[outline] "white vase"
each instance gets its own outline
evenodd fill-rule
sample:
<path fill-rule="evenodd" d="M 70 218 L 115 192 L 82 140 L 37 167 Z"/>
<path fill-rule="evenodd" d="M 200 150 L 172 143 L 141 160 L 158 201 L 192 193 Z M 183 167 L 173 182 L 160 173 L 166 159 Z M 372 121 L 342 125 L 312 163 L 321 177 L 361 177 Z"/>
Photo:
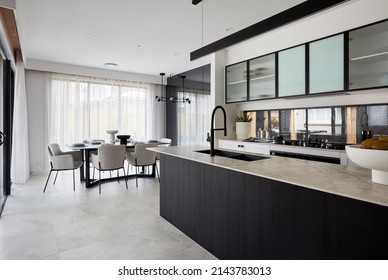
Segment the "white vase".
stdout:
<path fill-rule="evenodd" d="M 236 122 L 236 131 L 237 139 L 240 140 L 246 139 L 250 137 L 250 122 Z"/>

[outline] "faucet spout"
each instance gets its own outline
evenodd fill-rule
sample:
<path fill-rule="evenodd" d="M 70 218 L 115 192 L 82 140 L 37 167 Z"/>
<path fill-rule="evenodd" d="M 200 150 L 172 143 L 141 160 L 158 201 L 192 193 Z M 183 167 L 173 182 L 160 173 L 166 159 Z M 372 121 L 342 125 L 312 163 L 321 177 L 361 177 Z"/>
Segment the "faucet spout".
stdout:
<path fill-rule="evenodd" d="M 226 114 L 225 109 L 221 106 L 216 106 L 213 110 L 211 118 L 211 125 L 210 148 L 210 156 L 213 157 L 214 157 L 214 132 L 217 130 L 223 130 L 224 132 L 224 136 L 227 136 L 226 116 Z M 214 124 L 215 114 L 218 109 L 221 109 L 223 113 L 224 120 L 224 124 L 223 128 L 214 128 Z"/>

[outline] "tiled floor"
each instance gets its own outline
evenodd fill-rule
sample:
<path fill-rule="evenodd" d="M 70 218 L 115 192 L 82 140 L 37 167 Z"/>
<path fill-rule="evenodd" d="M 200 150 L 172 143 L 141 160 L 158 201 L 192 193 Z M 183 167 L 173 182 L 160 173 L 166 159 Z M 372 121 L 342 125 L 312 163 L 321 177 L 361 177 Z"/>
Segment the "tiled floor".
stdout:
<path fill-rule="evenodd" d="M 128 180 L 128 191 L 124 181 L 106 183 L 102 184 L 102 195 L 98 194 L 98 187 L 87 189 L 80 182 L 76 181 L 76 191 L 73 193 L 71 172 L 60 172 L 55 186 L 51 180 L 47 188 L 46 193 L 42 193 L 46 176 L 31 177 L 26 185 L 12 185 L 12 195 L 8 197 L 3 213 L 0 219 L 0 259 L 85 259 L 89 260 L 100 259 L 216 259 L 212 255 L 159 216 L 159 187 L 158 180 L 153 178 L 139 179 L 139 186 L 137 190 L 134 179 Z"/>

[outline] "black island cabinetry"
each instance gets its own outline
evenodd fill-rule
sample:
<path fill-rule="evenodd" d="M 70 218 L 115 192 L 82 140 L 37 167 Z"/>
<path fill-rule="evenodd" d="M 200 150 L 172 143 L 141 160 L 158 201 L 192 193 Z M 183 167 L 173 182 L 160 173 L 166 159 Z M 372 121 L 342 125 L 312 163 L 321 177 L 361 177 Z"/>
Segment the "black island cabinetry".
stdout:
<path fill-rule="evenodd" d="M 161 153 L 160 215 L 219 259 L 381 259 L 388 259 L 388 241 L 386 237 L 388 230 L 388 207 L 336 195 L 282 182 L 264 178 Z"/>

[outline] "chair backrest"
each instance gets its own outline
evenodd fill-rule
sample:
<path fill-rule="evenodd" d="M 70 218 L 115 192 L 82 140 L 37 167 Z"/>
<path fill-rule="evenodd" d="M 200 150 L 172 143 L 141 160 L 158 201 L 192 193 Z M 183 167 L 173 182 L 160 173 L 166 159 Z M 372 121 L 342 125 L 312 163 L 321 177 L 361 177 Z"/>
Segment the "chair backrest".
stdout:
<path fill-rule="evenodd" d="M 161 138 L 159 142 L 159 146 L 169 146 L 171 145 L 171 141 L 173 141 L 169 138 Z"/>
<path fill-rule="evenodd" d="M 156 152 L 148 150 L 146 149 L 152 147 L 156 147 L 159 145 L 156 143 L 149 143 L 145 144 L 137 144 L 135 145 L 134 156 L 136 160 L 136 164 L 139 166 L 144 166 L 151 165 L 155 164 L 156 160 L 157 152 Z"/>
<path fill-rule="evenodd" d="M 53 144 L 48 144 L 48 152 L 50 156 L 50 157 L 59 155 L 63 154 L 62 150 L 60 148 L 59 144 L 55 143 L 51 143 Z"/>
<path fill-rule="evenodd" d="M 101 169 L 105 169 L 108 170 L 113 169 L 118 169 L 122 167 L 123 167 L 125 156 L 125 152 L 126 146 L 122 145 L 102 144 L 98 149 L 98 158 L 101 165 Z"/>

